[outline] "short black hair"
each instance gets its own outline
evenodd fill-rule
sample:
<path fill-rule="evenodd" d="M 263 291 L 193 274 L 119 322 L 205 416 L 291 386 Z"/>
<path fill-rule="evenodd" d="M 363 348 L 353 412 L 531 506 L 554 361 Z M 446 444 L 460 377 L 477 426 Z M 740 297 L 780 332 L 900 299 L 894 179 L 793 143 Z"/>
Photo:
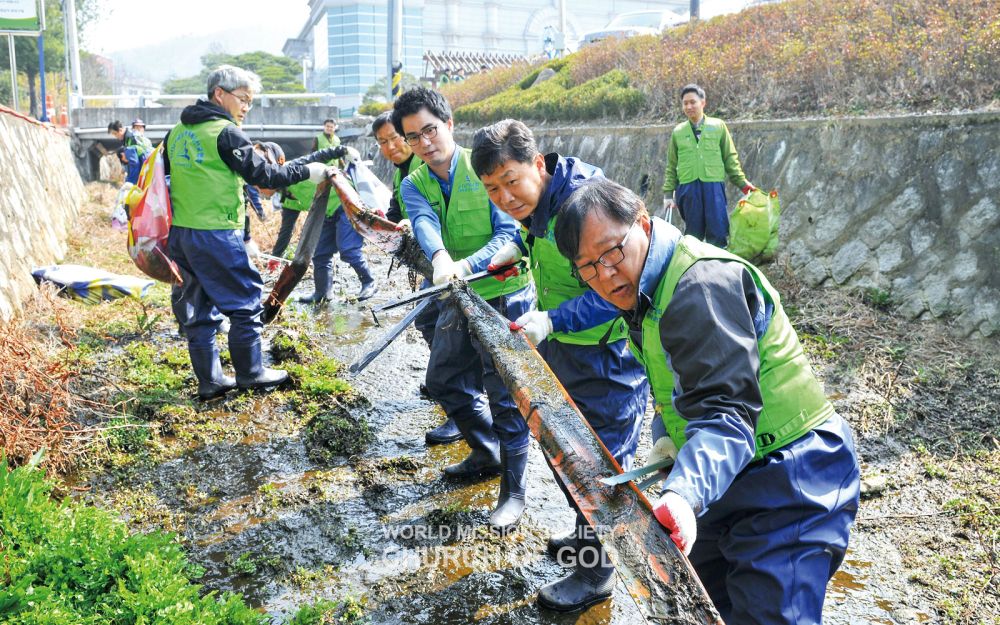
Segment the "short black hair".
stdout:
<path fill-rule="evenodd" d="M 682 87 L 680 94 L 680 99 L 683 99 L 687 93 L 694 93 L 702 100 L 704 100 L 706 96 L 704 89 L 698 85 L 694 83 L 690 83 Z"/>
<path fill-rule="evenodd" d="M 328 123 L 333 123 L 334 125 L 338 125 L 336 120 L 331 118 L 328 118 L 324 120 L 323 125 L 327 124 Z"/>
<path fill-rule="evenodd" d="M 471 163 L 477 176 L 490 174 L 505 162 L 513 160 L 519 163 L 531 163 L 539 153 L 532 131 L 522 121 L 506 119 L 479 129 L 474 135 L 472 143 Z"/>
<path fill-rule="evenodd" d="M 434 90 L 423 87 L 416 87 L 405 92 L 397 98 L 394 104 L 392 114 L 392 123 L 398 134 L 403 135 L 402 119 L 407 116 L 415 114 L 425 109 L 440 120 L 446 123 L 453 118 L 450 106 L 444 96 Z"/>
<path fill-rule="evenodd" d="M 608 179 L 599 177 L 590 179 L 583 184 L 564 201 L 559 210 L 555 231 L 556 244 L 561 254 L 572 262 L 578 254 L 582 229 L 586 217 L 593 212 L 599 210 L 615 222 L 625 225 L 632 225 L 645 210 L 644 202 L 631 190 Z"/>
<path fill-rule="evenodd" d="M 109 123 L 108 128 L 108 132 L 111 133 L 116 132 L 122 130 L 123 126 L 122 122 L 120 120 L 116 120 Z"/>
<path fill-rule="evenodd" d="M 372 137 L 384 126 L 388 124 L 392 124 L 392 110 L 387 110 L 377 116 L 372 123 L 371 130 Z"/>
<path fill-rule="evenodd" d="M 264 142 L 263 144 L 265 148 L 271 151 L 276 160 L 281 160 L 285 159 L 285 154 L 281 146 L 275 142 L 272 142 Z"/>

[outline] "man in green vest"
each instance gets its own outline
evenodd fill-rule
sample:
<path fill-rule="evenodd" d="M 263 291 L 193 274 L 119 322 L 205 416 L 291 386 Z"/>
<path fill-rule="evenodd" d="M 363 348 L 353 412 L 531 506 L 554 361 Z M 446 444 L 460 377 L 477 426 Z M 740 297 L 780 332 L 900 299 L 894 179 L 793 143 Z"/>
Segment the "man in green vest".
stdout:
<path fill-rule="evenodd" d="M 686 226 L 685 233 L 725 248 L 729 231 L 729 221 L 724 183 L 727 179 L 746 195 L 755 188 L 745 177 L 731 136 L 723 120 L 704 115 L 705 91 L 696 84 L 688 84 L 681 89 L 681 104 L 687 120 L 675 126 L 671 134 L 663 187 L 665 212 L 669 214 L 677 206 Z"/>
<path fill-rule="evenodd" d="M 453 122 L 450 106 L 439 92 L 419 87 L 403 93 L 394 103 L 392 119 L 396 133 L 401 134 L 424 164 L 403 179 L 401 196 L 409 215 L 414 236 L 433 265 L 433 283 L 440 284 L 484 270 L 500 248 L 513 239 L 518 229 L 515 221 L 491 205 L 485 189 L 471 167 L 470 151 L 456 145 L 452 134 Z M 456 424 L 472 451 L 466 459 L 443 470 L 447 476 L 461 477 L 502 472 L 499 500 L 490 522 L 500 530 L 508 529 L 519 520 L 505 514 L 504 509 L 511 499 L 523 498 L 529 436 L 526 424 L 484 348 L 470 336 L 466 317 L 453 305 L 444 302 L 435 328 L 426 378 L 428 391 Z M 501 314 L 514 321 L 531 308 L 535 295 L 529 276 L 518 276 L 505 281 L 479 280 L 470 286 Z"/>
<path fill-rule="evenodd" d="M 627 330 L 618 309 L 581 283 L 573 274 L 569 261 L 558 253 L 554 240 L 554 229 L 562 202 L 587 181 L 604 176 L 602 170 L 573 157 L 539 153 L 532 131 L 520 121 L 505 120 L 478 130 L 473 137 L 472 162 L 493 203 L 523 226 L 517 241 L 505 245 L 490 262 L 498 267 L 521 259 L 523 244 L 530 253 L 530 271 L 536 287 L 538 309 L 520 316 L 511 327 L 523 329 L 600 439 L 626 472 L 630 469 L 638 444 L 649 391 L 643 366 L 631 355 L 627 343 Z M 538 604 L 559 611 L 574 611 L 609 598 L 615 584 L 614 570 L 588 522 L 578 513 L 575 531 L 566 536 L 550 538 L 548 548 L 560 563 L 575 565 L 573 574 L 539 589 Z M 600 557 L 578 557 L 584 547 L 588 553 L 598 553 Z M 508 511 L 519 515 L 525 501 L 520 500 L 520 509 Z"/>
<path fill-rule="evenodd" d="M 338 126 L 336 120 L 329 118 L 324 120 L 323 127 L 323 131 L 314 138 L 312 150 L 314 152 L 324 149 L 339 146 L 341 142 L 335 133 Z"/>
<path fill-rule="evenodd" d="M 605 179 L 582 185 L 564 204 L 555 232 L 560 253 L 571 259 L 578 277 L 620 310 L 628 323 L 633 351 L 645 367 L 655 399 L 654 440 L 670 437 L 675 458 L 653 513 L 693 565 L 726 623 L 821 624 L 826 584 L 843 560 L 859 499 L 859 471 L 850 429 L 825 397 L 780 302 L 779 295 L 760 270 L 743 259 L 680 232 L 662 219 L 649 217 L 641 200 L 629 190 Z"/>
<path fill-rule="evenodd" d="M 216 398 L 234 388 L 271 390 L 287 380 L 287 372 L 269 369 L 263 366 L 261 344 L 262 278 L 248 258 L 244 242 L 245 206 L 242 193 L 245 184 L 271 189 L 286 187 L 306 179 L 321 182 L 329 168 L 321 163 L 291 163 L 281 166 L 267 162 L 239 127 L 260 89 L 259 79 L 251 72 L 225 64 L 208 74 L 207 97 L 184 109 L 180 121 L 165 137 L 165 165 L 171 177 L 170 195 L 174 217 L 169 235 L 168 254 L 180 268 L 184 283 L 175 293 L 173 308 L 187 338 L 192 366 L 198 380 L 198 396 L 204 400 Z M 236 379 L 223 375 L 216 338 L 224 316 L 230 318 L 229 348 Z"/>
<path fill-rule="evenodd" d="M 392 181 L 392 196 L 386 217 L 389 221 L 397 223 L 398 227 L 405 228 L 411 225 L 401 194 L 402 180 L 423 163 L 417 156 L 401 135 L 397 133 L 392 123 L 392 110 L 380 114 L 372 123 L 372 134 L 375 138 L 382 156 L 395 166 Z M 448 418 L 445 423 L 427 432 L 424 437 L 428 445 L 453 443 L 462 437 L 453 419 Z M 429 306 L 415 319 L 414 326 L 420 332 L 429 347 L 431 344 L 438 315 L 437 306 Z M 430 280 L 425 280 L 421 288 L 431 287 Z M 427 395 L 426 385 L 421 384 L 421 394 Z"/>

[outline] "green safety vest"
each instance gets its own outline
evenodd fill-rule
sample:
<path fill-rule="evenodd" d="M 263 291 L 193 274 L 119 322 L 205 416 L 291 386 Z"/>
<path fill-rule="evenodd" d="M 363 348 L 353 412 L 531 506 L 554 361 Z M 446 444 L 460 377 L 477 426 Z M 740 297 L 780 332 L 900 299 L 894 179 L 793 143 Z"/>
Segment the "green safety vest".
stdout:
<path fill-rule="evenodd" d="M 295 198 L 287 200 L 282 203 L 282 207 L 300 211 L 308 211 L 311 207 L 316 191 L 318 185 L 306 179 L 287 188 Z M 332 187 L 328 198 L 326 216 L 331 218 L 342 204 L 339 196 Z M 349 178 L 345 177 L 353 187 L 353 183 Z"/>
<path fill-rule="evenodd" d="M 457 261 L 476 252 L 489 243 L 493 236 L 489 199 L 484 187 L 472 168 L 469 148 L 457 148 L 460 152 L 449 201 L 445 201 L 440 185 L 431 175 L 429 167 L 421 166 L 408 176 L 438 216 L 441 224 L 441 232 L 445 248 L 451 257 Z M 487 300 L 522 289 L 530 283 L 530 276 L 526 274 L 503 281 L 487 279 L 475 281 L 470 285 L 480 296 Z"/>
<path fill-rule="evenodd" d="M 709 245 L 691 236 L 682 236 L 678 242 L 664 277 L 657 288 L 652 305 L 642 321 L 642 345 L 639 351 L 632 342 L 633 354 L 640 355 L 653 391 L 656 412 L 661 415 L 668 434 L 679 449 L 686 442 L 685 429 L 687 421 L 672 408 L 674 377 L 660 338 L 660 321 L 668 306 L 680 278 L 696 261 L 710 259 L 739 262 L 749 270 L 757 285 L 774 305 L 773 315 L 767 330 L 757 341 L 760 364 L 759 382 L 763 400 L 763 408 L 755 429 L 756 452 L 753 460 L 759 460 L 769 453 L 794 441 L 833 415 L 835 409 L 826 398 L 822 387 L 813 374 L 797 336 L 781 306 L 778 294 L 765 277 L 756 267 L 739 257 Z"/>
<path fill-rule="evenodd" d="M 244 228 L 245 210 L 243 191 L 244 182 L 239 174 L 232 170 L 220 157 L 217 146 L 218 137 L 222 130 L 235 123 L 227 119 L 215 119 L 192 125 L 179 123 L 170 131 L 167 152 L 170 160 L 171 178 L 170 196 L 173 214 L 173 225 L 202 230 L 232 230 Z"/>
<path fill-rule="evenodd" d="M 721 147 L 723 136 L 729 132 L 722 120 L 706 116 L 701 127 L 700 140 L 696 140 L 690 121 L 682 122 L 673 129 L 672 138 L 677 147 L 677 172 L 678 184 L 684 184 L 699 180 L 705 182 L 725 182 L 726 174 Z"/>
<path fill-rule="evenodd" d="M 398 203 L 403 219 L 409 219 L 401 193 L 401 188 L 402 180 L 408 175 L 417 169 L 423 162 L 414 154 L 410 160 L 406 172 L 400 167 L 396 167 L 392 181 L 392 189 Z"/>
<path fill-rule="evenodd" d="M 538 309 L 543 311 L 555 309 L 562 303 L 579 296 L 588 291 L 588 287 L 580 282 L 573 274 L 569 260 L 560 254 L 554 240 L 556 217 L 552 217 L 549 221 L 545 238 L 540 238 L 528 235 L 526 229 L 522 234 L 529 250 L 531 274 L 536 286 Z M 607 335 L 606 342 L 611 343 L 626 338 L 628 331 L 624 321 L 620 316 L 601 325 L 577 332 L 568 332 L 554 331 L 549 336 L 565 344 L 586 345 L 597 345 Z"/>
<path fill-rule="evenodd" d="M 333 147 L 338 147 L 341 143 L 339 138 L 335 133 L 331 139 L 328 139 L 325 133 L 321 132 L 316 136 L 317 151 Z M 339 159 L 332 159 L 325 164 L 332 165 L 336 165 L 342 168 L 339 162 Z"/>

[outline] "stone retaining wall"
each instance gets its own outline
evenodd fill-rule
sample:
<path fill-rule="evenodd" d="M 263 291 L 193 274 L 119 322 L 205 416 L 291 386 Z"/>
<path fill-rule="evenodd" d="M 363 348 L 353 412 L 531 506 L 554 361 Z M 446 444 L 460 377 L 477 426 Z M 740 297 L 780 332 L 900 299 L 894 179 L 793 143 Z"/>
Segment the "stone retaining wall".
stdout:
<path fill-rule="evenodd" d="M 947 319 L 962 335 L 1000 335 L 1000 113 L 978 113 L 897 117 L 735 122 L 729 125 L 749 179 L 764 189 L 778 188 L 783 208 L 779 262 L 785 261 L 807 284 L 877 289 L 888 294 L 904 316 Z M 608 176 L 638 192 L 661 214 L 663 169 L 671 125 L 586 127 L 544 127 L 534 127 L 541 149 L 572 155 L 602 167 Z M 727 189 L 731 206 L 740 192 L 731 186 Z M 468 146 L 471 134 L 465 129 L 458 140 Z"/>
<path fill-rule="evenodd" d="M 65 252 L 67 235 L 78 214 L 84 198 L 84 187 L 76 168 L 71 150 L 69 137 L 61 131 L 19 115 L 4 107 L 0 107 L 0 319 L 9 319 L 21 309 L 23 302 L 34 294 L 37 288 L 30 273 L 33 267 L 57 262 Z"/>

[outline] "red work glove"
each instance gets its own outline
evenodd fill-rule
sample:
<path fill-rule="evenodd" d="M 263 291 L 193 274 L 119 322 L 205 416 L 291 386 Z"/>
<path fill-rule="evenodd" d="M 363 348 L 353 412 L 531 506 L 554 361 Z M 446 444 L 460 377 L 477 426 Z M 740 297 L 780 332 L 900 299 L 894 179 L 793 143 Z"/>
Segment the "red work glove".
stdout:
<path fill-rule="evenodd" d="M 695 516 L 693 510 L 686 500 L 676 493 L 668 490 L 653 504 L 653 512 L 659 522 L 670 531 L 670 537 L 678 548 L 685 556 L 689 555 L 697 535 L 697 528 Z"/>
<path fill-rule="evenodd" d="M 748 195 L 752 191 L 756 190 L 756 187 L 754 186 L 748 181 L 747 183 L 741 190 L 744 195 Z"/>
<path fill-rule="evenodd" d="M 499 281 L 505 281 L 506 279 L 518 276 L 520 272 L 519 267 L 515 265 L 501 272 L 495 273 L 494 278 Z M 491 264 L 487 266 L 487 271 L 493 271 L 504 265 L 497 265 Z"/>

